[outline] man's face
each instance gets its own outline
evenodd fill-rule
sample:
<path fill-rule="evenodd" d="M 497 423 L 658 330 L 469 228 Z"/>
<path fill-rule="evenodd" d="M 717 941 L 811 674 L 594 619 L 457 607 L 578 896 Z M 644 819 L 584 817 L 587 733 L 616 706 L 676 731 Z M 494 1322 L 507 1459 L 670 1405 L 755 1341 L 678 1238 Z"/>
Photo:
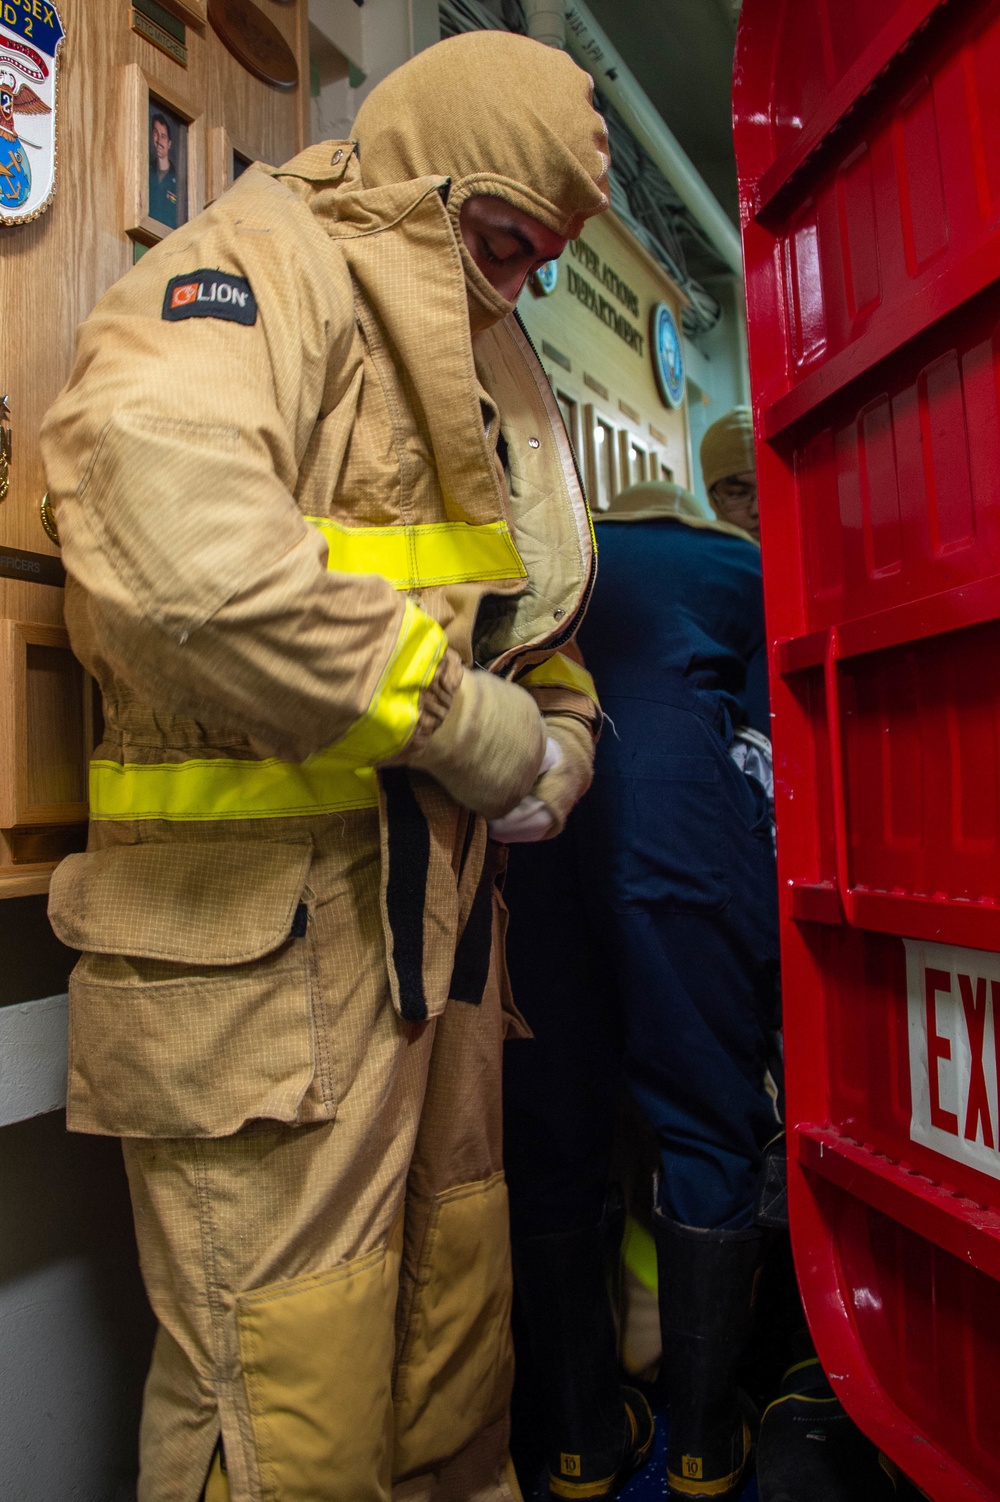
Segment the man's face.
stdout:
<path fill-rule="evenodd" d="M 152 125 L 152 139 L 154 151 L 160 169 L 164 170 L 169 161 L 170 135 L 166 127 L 161 121 L 155 120 Z"/>
<path fill-rule="evenodd" d="M 716 514 L 723 520 L 741 528 L 759 541 L 760 531 L 756 475 L 752 470 L 721 479 L 712 488 L 711 497 Z"/>
<path fill-rule="evenodd" d="M 516 300 L 529 274 L 547 261 L 557 258 L 565 248 L 566 240 L 536 220 L 497 197 L 476 194 L 461 205 L 459 220 L 463 240 L 475 265 L 495 290 L 510 303 Z"/>

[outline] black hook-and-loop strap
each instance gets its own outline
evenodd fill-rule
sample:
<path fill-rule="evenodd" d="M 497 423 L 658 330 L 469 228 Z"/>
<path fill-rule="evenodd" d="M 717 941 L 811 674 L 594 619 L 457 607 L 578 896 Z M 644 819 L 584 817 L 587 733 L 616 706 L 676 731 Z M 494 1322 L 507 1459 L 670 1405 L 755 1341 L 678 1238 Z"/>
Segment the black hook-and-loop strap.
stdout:
<path fill-rule="evenodd" d="M 424 912 L 430 857 L 430 832 L 407 771 L 403 768 L 387 768 L 380 772 L 385 801 L 388 868 L 385 889 L 385 904 L 391 938 L 390 961 L 397 977 L 400 1014 L 408 1021 L 424 1021 L 428 1012 L 424 983 Z"/>

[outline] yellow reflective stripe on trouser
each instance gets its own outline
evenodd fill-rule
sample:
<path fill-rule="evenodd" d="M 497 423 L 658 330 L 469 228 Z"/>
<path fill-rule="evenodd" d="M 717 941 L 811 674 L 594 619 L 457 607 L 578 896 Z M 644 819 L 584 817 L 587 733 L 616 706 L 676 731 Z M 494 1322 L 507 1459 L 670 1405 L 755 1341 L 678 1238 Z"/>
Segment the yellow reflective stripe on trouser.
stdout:
<path fill-rule="evenodd" d="M 90 772 L 90 818 L 97 820 L 161 819 L 191 821 L 303 816 L 377 806 L 377 788 L 372 763 L 384 761 L 406 745 L 418 720 L 420 693 L 431 681 L 447 648 L 446 636 L 436 622 L 408 600 L 395 647 L 367 711 L 338 742 L 299 764 L 275 758 L 259 761 L 207 758 L 149 765 L 92 760 Z"/>
<path fill-rule="evenodd" d="M 369 527 L 346 527 L 331 519 L 311 516 L 304 518 L 321 532 L 328 542 L 328 569 L 353 574 L 376 574 L 388 580 L 397 589 L 405 590 L 461 582 L 526 578 L 526 570 L 505 522 L 476 525 L 460 522 Z"/>
<path fill-rule="evenodd" d="M 518 680 L 523 686 L 567 688 L 581 693 L 599 705 L 598 694 L 591 674 L 584 667 L 560 653 L 556 653 L 545 662 L 534 668 Z"/>

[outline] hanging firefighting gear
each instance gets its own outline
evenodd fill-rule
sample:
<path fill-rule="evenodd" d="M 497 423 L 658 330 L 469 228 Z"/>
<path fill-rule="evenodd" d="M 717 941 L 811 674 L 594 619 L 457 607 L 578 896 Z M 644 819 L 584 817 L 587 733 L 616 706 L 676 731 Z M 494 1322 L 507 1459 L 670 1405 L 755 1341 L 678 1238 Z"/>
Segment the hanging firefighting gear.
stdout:
<path fill-rule="evenodd" d="M 75 371 L 44 424 L 44 455 L 69 578 L 65 610 L 74 648 L 104 694 L 105 730 L 92 762 L 90 847 L 58 868 L 49 908 L 57 933 L 84 953 L 71 980 L 70 1128 L 124 1136 L 143 1272 L 159 1325 L 141 1436 L 140 1502 L 196 1502 L 207 1479 L 237 1502 L 511 1499 L 507 1453 L 509 1259 L 499 1123 L 500 1041 L 511 1020 L 486 823 L 533 790 L 560 822 L 589 775 L 589 733 L 599 714 L 586 670 L 562 654 L 584 612 L 594 568 L 591 526 L 556 405 L 511 305 L 482 289 L 456 229 L 457 206 L 471 193 L 499 194 L 566 236 L 608 205 L 606 138 L 587 77 L 563 55 L 521 37 L 482 32 L 430 47 L 372 91 L 351 142 L 317 144 L 280 169 L 255 167 L 209 209 L 154 249 L 104 298 L 81 330 Z M 565 748 L 560 772 L 537 776 L 548 736 Z"/>

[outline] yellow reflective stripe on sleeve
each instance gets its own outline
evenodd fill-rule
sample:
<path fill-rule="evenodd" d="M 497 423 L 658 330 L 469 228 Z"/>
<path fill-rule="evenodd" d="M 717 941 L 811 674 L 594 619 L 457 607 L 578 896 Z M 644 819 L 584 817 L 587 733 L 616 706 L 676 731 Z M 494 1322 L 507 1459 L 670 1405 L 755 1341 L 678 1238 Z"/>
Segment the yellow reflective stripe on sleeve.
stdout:
<path fill-rule="evenodd" d="M 622 1250 L 622 1259 L 625 1265 L 642 1285 L 650 1292 L 655 1294 L 658 1289 L 658 1271 L 656 1249 L 653 1237 L 639 1222 L 629 1215 L 626 1219 Z"/>
<path fill-rule="evenodd" d="M 477 525 L 459 522 L 369 527 L 347 527 L 329 518 L 308 516 L 304 519 L 319 530 L 328 542 L 328 569 L 351 574 L 372 574 L 382 576 L 400 590 L 463 582 L 526 578 L 527 572 L 505 522 Z"/>
<path fill-rule="evenodd" d="M 319 755 L 334 756 L 343 764 L 354 766 L 369 765 L 385 761 L 406 746 L 417 724 L 420 694 L 429 685 L 447 649 L 447 640 L 443 628 L 409 599 L 406 603 L 397 642 L 365 716 L 356 721 L 339 741 Z"/>
<path fill-rule="evenodd" d="M 377 788 L 372 764 L 388 759 L 406 745 L 418 721 L 421 691 L 430 683 L 448 646 L 443 630 L 429 616 L 407 600 L 396 644 L 367 711 L 338 742 L 298 764 L 277 758 L 258 761 L 207 758 L 149 765 L 94 760 L 90 770 L 91 819 L 100 820 L 160 819 L 194 821 L 304 816 L 376 806 Z"/>
<path fill-rule="evenodd" d="M 545 662 L 534 668 L 518 680 L 524 686 L 567 688 L 581 693 L 599 705 L 597 691 L 591 674 L 584 667 L 560 653 L 556 653 Z"/>

